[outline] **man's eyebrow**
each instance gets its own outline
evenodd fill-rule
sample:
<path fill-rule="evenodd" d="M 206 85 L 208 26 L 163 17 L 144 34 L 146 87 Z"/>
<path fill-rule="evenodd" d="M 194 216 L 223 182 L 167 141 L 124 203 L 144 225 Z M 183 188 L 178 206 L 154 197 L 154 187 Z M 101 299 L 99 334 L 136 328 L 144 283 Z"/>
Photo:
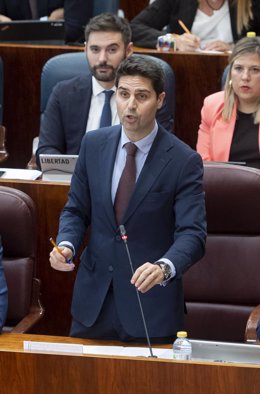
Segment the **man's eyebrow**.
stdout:
<path fill-rule="evenodd" d="M 136 88 L 135 93 L 151 93 L 151 91 L 147 89 L 137 89 Z M 128 90 L 126 91 L 130 90 L 128 88 L 123 86 L 119 86 L 118 89 L 119 90 Z"/>
<path fill-rule="evenodd" d="M 119 47 L 120 46 L 119 43 L 115 42 L 116 43 L 112 43 L 106 46 L 105 48 L 109 48 L 115 46 Z M 90 45 L 90 48 L 102 48 L 102 46 L 94 44 Z"/>

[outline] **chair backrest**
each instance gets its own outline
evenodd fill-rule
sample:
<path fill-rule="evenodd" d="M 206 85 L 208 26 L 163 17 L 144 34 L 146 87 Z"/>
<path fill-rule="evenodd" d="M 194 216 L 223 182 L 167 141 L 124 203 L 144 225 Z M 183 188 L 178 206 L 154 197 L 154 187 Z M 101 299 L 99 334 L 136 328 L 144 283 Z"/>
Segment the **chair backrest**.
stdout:
<path fill-rule="evenodd" d="M 14 326 L 23 318 L 27 315 L 30 309 L 33 286 L 33 279 L 36 269 L 36 227 L 35 216 L 36 216 L 34 203 L 30 197 L 21 191 L 8 187 L 0 186 L 0 232 L 2 240 L 3 250 L 3 263 L 8 289 L 8 308 L 6 325 L 10 326 Z"/>
<path fill-rule="evenodd" d="M 70 79 L 81 74 L 85 74 L 90 73 L 88 63 L 86 57 L 85 52 L 74 52 L 54 56 L 47 61 L 43 67 L 41 75 L 41 87 L 40 110 L 42 114 L 45 109 L 50 95 L 55 85 L 60 81 Z"/>
<path fill-rule="evenodd" d="M 4 85 L 4 70 L 2 58 L 0 56 L 0 125 L 4 124 L 3 123 L 3 103 Z"/>
<path fill-rule="evenodd" d="M 226 164 L 205 164 L 204 182 L 208 227 L 208 236 L 206 246 L 206 252 L 204 258 L 192 267 L 184 276 L 185 299 L 188 313 L 186 317 L 187 329 L 191 338 L 202 339 L 232 341 L 243 341 L 248 316 L 255 306 L 259 304 L 260 296 L 260 287 L 259 283 L 260 271 L 259 257 L 260 253 L 260 171 L 256 169 Z"/>
<path fill-rule="evenodd" d="M 89 66 L 86 57 L 85 52 L 76 52 L 68 53 L 55 56 L 49 59 L 44 65 L 41 76 L 41 100 L 40 109 L 42 115 L 47 105 L 48 99 L 54 87 L 58 82 L 72 78 L 81 74 L 85 74 L 90 73 Z M 175 111 L 175 75 L 170 65 L 162 59 L 149 55 L 145 55 L 159 63 L 163 69 L 165 74 L 165 83 L 166 101 L 167 109 L 174 119 Z"/>

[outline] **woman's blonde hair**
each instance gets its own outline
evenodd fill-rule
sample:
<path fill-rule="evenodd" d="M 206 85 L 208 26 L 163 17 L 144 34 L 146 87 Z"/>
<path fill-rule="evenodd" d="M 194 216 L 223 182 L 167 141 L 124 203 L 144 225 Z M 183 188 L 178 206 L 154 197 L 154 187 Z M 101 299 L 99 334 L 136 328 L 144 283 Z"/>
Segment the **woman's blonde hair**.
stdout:
<path fill-rule="evenodd" d="M 243 29 L 247 29 L 248 28 L 250 19 L 253 19 L 252 7 L 252 3 L 251 0 L 236 0 L 237 6 L 237 32 L 239 36 L 242 33 Z"/>
<path fill-rule="evenodd" d="M 224 105 L 222 116 L 226 121 L 230 120 L 233 112 L 234 106 L 237 101 L 237 97 L 233 89 L 231 81 L 231 72 L 235 61 L 242 56 L 249 54 L 258 54 L 260 60 L 260 37 L 245 37 L 237 42 L 233 49 L 229 59 L 229 67 L 224 88 L 225 92 Z M 255 113 L 254 119 L 255 123 L 260 123 L 260 97 L 259 99 L 258 107 Z"/>

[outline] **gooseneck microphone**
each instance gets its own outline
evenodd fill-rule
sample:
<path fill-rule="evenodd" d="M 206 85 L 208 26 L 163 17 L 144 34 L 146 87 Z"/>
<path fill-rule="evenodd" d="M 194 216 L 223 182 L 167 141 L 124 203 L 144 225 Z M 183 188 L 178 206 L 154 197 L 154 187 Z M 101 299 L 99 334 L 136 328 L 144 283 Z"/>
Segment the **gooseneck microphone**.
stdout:
<path fill-rule="evenodd" d="M 146 322 L 144 315 L 142 306 L 139 293 L 137 289 L 136 287 L 136 292 L 139 305 L 142 318 L 145 332 L 148 345 L 150 353 L 150 356 L 148 357 L 157 358 L 157 356 L 153 354 L 152 348 L 151 346 L 150 339 L 148 333 Z M 132 273 L 133 275 L 134 273 L 134 271 L 131 256 L 129 250 L 127 241 L 128 237 L 126 233 L 126 231 L 124 225 L 121 225 L 119 226 L 121 237 L 125 245 L 126 250 Z"/>

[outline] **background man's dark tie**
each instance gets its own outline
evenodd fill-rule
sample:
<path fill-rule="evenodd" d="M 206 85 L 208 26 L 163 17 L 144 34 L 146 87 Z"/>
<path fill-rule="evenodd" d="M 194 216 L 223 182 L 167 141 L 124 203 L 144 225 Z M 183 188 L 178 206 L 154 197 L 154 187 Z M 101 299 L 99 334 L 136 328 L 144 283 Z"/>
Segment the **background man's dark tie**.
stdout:
<path fill-rule="evenodd" d="M 130 142 L 125 144 L 125 148 L 127 152 L 126 163 L 119 182 L 115 198 L 114 207 L 117 221 L 118 225 L 122 224 L 122 220 L 135 186 L 136 176 L 136 166 L 135 157 L 137 149 L 136 145 Z"/>
<path fill-rule="evenodd" d="M 112 120 L 112 115 L 111 111 L 110 100 L 114 92 L 113 90 L 104 90 L 103 92 L 105 95 L 105 100 L 104 105 L 102 111 L 100 122 L 100 127 L 104 127 L 111 126 Z"/>
<path fill-rule="evenodd" d="M 38 17 L 38 9 L 37 0 L 29 0 L 30 7 L 31 9 L 32 19 L 37 19 Z"/>

